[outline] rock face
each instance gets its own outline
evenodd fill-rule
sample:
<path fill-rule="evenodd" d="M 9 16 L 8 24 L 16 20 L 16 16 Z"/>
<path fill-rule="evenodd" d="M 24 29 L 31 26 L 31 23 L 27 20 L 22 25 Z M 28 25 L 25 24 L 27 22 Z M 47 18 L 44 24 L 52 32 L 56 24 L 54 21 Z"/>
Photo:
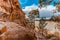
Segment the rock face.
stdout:
<path fill-rule="evenodd" d="M 37 40 L 37 39 L 34 32 L 29 30 L 25 28 L 20 26 L 17 24 L 13 22 L 0 22 L 0 27 L 2 27 L 0 30 L 0 40 Z M 4 30 L 5 30 L 5 31 L 4 32 Z"/>
<path fill-rule="evenodd" d="M 27 28 L 28 26 L 29 28 L 30 24 L 26 22 L 28 21 L 26 21 L 24 12 L 22 10 L 19 5 L 18 0 L 0 0 L 0 40 L 37 40 L 37 38 L 36 38 L 34 30 L 31 29 L 31 30 Z M 25 28 L 26 25 L 27 27 Z M 2 23 L 2 21 L 3 21 L 3 22 Z M 33 25 L 33 27 L 34 27 L 34 26 Z"/>
<path fill-rule="evenodd" d="M 0 10 L 1 8 L 0 15 L 1 16 L 0 19 L 1 19 L 6 22 L 9 21 L 10 22 L 14 22 L 20 24 L 20 25 L 25 27 L 30 26 L 32 27 L 34 25 L 30 25 L 28 21 L 25 19 L 25 15 L 23 11 L 22 10 L 19 5 L 20 5 L 18 1 L 19 0 L 1 0 L 0 3 Z"/>
<path fill-rule="evenodd" d="M 25 15 L 23 11 L 22 10 L 19 5 L 18 0 L 0 0 L 0 19 L 2 19 L 4 21 L 18 21 L 16 20 L 21 21 L 18 23 L 22 23 L 20 24 L 24 23 L 25 19 Z"/>
<path fill-rule="evenodd" d="M 23 11 L 21 9 L 19 5 L 18 0 L 0 0 L 0 40 L 50 40 L 50 37 L 51 39 L 52 40 L 57 39 L 55 40 L 60 40 L 59 38 L 51 38 L 51 37 L 47 35 L 47 33 L 43 30 L 39 28 L 35 27 L 32 25 L 29 24 L 31 23 L 27 22 L 29 21 L 25 19 L 25 15 Z M 35 28 L 35 29 L 34 30 L 34 28 Z"/>

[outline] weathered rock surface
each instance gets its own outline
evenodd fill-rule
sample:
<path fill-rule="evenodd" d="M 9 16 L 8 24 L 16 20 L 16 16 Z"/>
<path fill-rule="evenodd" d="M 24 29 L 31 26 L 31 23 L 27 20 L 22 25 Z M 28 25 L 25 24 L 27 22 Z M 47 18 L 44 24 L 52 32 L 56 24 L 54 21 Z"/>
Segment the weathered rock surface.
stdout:
<path fill-rule="evenodd" d="M 60 40 L 60 39 L 56 37 L 55 36 L 49 35 L 47 33 L 44 29 L 40 29 L 40 28 L 33 26 L 35 25 L 30 25 L 30 22 L 29 24 L 28 20 L 25 19 L 25 15 L 23 11 L 21 9 L 19 5 L 18 0 L 0 0 L 0 40 L 54 40 L 56 38 L 56 39 L 59 40 Z M 54 37 L 55 37 L 54 39 L 53 37 Z"/>
<path fill-rule="evenodd" d="M 15 23 L 11 22 L 0 22 L 1 26 L 0 24 L 0 27 L 3 26 L 0 30 L 0 40 L 37 40 L 36 36 L 35 35 L 34 31 L 31 31 L 23 27 L 22 27 Z M 5 28 L 5 32 L 4 30 Z"/>
<path fill-rule="evenodd" d="M 0 28 L 1 26 L 0 33 L 0 40 L 46 40 L 46 35 L 42 32 L 44 32 L 41 28 L 39 33 L 39 31 L 36 31 L 32 29 L 31 30 L 23 27 L 18 24 L 17 24 L 13 22 L 0 22 Z"/>
<path fill-rule="evenodd" d="M 40 38 L 39 35 L 37 37 L 38 32 L 36 32 L 32 29 L 29 29 L 28 30 L 28 26 L 29 28 L 32 26 L 26 21 L 24 12 L 22 11 L 19 5 L 18 0 L 0 0 L 0 21 L 4 21 L 5 22 L 0 22 L 0 40 L 38 40 L 36 39 L 40 40 L 37 38 Z M 44 36 L 40 35 L 42 36 L 42 39 L 44 39 Z M 32 27 L 33 28 L 35 26 Z M 18 23 L 18 24 L 17 25 L 17 23 Z M 25 28 L 25 26 L 26 26 L 26 27 Z"/>
<path fill-rule="evenodd" d="M 46 30 L 48 33 L 49 35 L 49 33 L 55 35 L 56 36 L 60 36 L 60 22 L 50 21 L 46 21 L 47 24 L 44 29 L 46 29 Z"/>
<path fill-rule="evenodd" d="M 24 25 L 25 18 L 25 14 L 24 13 L 20 7 L 18 1 L 19 0 L 0 0 L 0 19 L 2 19 L 4 21 L 12 21 L 13 22 L 17 20 L 20 21 L 16 23 L 20 23 Z"/>

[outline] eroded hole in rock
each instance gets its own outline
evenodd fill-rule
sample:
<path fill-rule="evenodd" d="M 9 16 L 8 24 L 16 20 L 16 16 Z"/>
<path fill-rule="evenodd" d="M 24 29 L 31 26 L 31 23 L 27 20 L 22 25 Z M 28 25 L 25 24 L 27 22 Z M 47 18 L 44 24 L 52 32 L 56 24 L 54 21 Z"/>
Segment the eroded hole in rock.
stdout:
<path fill-rule="evenodd" d="M 14 2 L 15 5 L 17 2 Z"/>
<path fill-rule="evenodd" d="M 20 8 L 18 7 L 20 6 L 16 5 L 17 8 Z"/>

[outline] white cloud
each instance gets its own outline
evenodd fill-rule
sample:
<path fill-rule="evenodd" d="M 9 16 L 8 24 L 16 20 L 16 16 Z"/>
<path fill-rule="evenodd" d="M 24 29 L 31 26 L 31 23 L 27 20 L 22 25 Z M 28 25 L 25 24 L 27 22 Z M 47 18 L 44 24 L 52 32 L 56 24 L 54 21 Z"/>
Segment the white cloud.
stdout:
<path fill-rule="evenodd" d="M 30 11 L 38 9 L 38 6 L 37 6 L 33 4 L 34 5 L 28 6 L 26 6 L 25 9 L 22 9 L 26 14 L 27 19 L 28 17 L 27 18 L 28 14 Z"/>
<path fill-rule="evenodd" d="M 52 17 L 53 15 L 53 11 L 56 11 L 56 7 L 52 6 L 48 5 L 50 6 L 44 7 L 43 6 L 40 10 L 39 8 L 40 16 L 41 17 Z"/>
<path fill-rule="evenodd" d="M 57 7 L 53 6 L 49 5 L 51 6 L 47 6 L 47 9 L 51 11 L 56 10 L 56 8 Z"/>
<path fill-rule="evenodd" d="M 41 9 L 37 7 L 39 6 L 37 6 L 33 4 L 34 5 L 28 6 L 26 6 L 25 9 L 22 10 L 26 13 L 27 17 L 28 15 L 28 14 L 30 11 L 38 9 L 40 14 L 40 17 L 49 17 L 53 16 L 53 12 L 52 14 L 53 11 L 57 11 L 55 6 L 48 5 L 47 7 L 42 7 Z M 57 15 L 56 12 L 55 15 Z"/>
<path fill-rule="evenodd" d="M 30 11 L 38 9 L 38 6 L 37 6 L 33 4 L 34 5 L 28 6 L 26 6 L 25 9 L 22 10 L 25 12 L 30 12 Z"/>

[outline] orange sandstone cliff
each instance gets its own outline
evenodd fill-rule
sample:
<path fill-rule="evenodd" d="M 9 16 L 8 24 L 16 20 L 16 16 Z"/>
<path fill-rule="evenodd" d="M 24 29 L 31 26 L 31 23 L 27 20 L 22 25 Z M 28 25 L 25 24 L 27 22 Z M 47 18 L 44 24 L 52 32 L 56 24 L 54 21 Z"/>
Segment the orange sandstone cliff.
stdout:
<path fill-rule="evenodd" d="M 60 40 L 59 37 L 51 37 L 52 35 L 51 36 L 47 36 L 47 33 L 43 30 L 37 27 L 35 27 L 35 30 L 33 25 L 29 25 L 31 24 L 28 22 L 29 21 L 25 19 L 25 15 L 23 11 L 22 10 L 19 5 L 20 5 L 18 1 L 19 0 L 0 0 L 0 40 Z M 30 30 L 30 28 L 31 28 L 31 29 Z"/>

